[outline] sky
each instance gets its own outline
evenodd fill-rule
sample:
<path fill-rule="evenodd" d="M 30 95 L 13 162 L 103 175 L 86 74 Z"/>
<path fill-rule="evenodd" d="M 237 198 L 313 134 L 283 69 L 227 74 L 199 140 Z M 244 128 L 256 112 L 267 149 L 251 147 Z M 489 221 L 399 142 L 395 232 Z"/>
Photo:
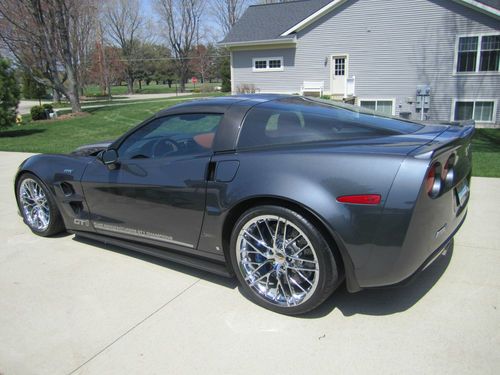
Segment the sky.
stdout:
<path fill-rule="evenodd" d="M 217 42 L 223 39 L 223 35 L 221 31 L 219 26 L 212 17 L 204 19 L 204 23 L 205 27 L 210 28 L 209 32 L 205 35 L 210 35 L 207 41 L 210 42 Z M 140 0 L 141 6 L 143 13 L 149 20 L 155 20 L 154 0 Z M 210 13 L 206 12 L 207 16 Z"/>

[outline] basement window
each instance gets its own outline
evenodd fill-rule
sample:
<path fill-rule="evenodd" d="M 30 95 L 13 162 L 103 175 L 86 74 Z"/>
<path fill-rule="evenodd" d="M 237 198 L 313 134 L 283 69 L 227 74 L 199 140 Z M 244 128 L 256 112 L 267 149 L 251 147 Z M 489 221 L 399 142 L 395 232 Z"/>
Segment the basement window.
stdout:
<path fill-rule="evenodd" d="M 458 121 L 475 120 L 476 122 L 487 123 L 491 123 L 495 122 L 496 101 L 492 100 L 456 100 L 454 103 L 453 120 Z"/>

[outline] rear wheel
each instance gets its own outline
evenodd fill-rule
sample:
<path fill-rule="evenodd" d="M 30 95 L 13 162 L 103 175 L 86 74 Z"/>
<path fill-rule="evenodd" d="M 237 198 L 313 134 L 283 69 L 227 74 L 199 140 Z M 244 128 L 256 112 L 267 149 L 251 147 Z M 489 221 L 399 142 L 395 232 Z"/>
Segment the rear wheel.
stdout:
<path fill-rule="evenodd" d="M 276 312 L 292 315 L 305 313 L 315 308 L 331 295 L 338 283 L 339 277 L 338 269 L 332 251 L 319 231 L 303 216 L 289 209 L 276 206 L 259 206 L 251 209 L 244 213 L 234 227 L 231 239 L 231 262 L 243 289 L 251 300 L 264 307 Z"/>
<path fill-rule="evenodd" d="M 17 189 L 16 187 L 19 208 L 23 217 L 24 221 L 32 231 L 34 233 L 41 236 L 50 236 L 58 233 L 64 230 L 64 225 L 60 214 L 56 204 L 50 192 L 39 178 L 29 172 L 22 175 L 17 184 Z"/>

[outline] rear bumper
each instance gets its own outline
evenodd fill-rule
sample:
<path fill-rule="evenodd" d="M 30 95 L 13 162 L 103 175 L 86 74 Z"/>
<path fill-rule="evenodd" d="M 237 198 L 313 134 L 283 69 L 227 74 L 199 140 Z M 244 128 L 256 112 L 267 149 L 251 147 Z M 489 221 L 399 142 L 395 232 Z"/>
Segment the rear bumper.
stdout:
<path fill-rule="evenodd" d="M 386 285 L 382 286 L 368 287 L 362 289 L 370 289 L 389 288 L 402 286 L 406 285 L 410 283 L 414 280 L 433 263 L 442 255 L 446 255 L 449 250 L 452 250 L 453 246 L 453 239 L 455 235 L 464 223 L 466 216 L 466 209 L 464 215 L 459 224 L 448 238 L 434 251 L 431 254 L 422 264 L 412 266 L 417 269 L 411 275 L 404 279 L 396 283 Z"/>

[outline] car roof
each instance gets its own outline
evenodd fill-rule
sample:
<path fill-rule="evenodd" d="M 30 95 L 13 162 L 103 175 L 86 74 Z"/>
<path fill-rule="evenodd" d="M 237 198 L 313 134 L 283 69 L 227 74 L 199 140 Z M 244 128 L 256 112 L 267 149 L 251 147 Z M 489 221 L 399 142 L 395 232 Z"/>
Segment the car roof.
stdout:
<path fill-rule="evenodd" d="M 209 110 L 225 112 L 230 107 L 236 103 L 246 102 L 244 104 L 250 107 L 257 104 L 283 98 L 289 97 L 292 95 L 278 94 L 247 94 L 243 95 L 239 95 L 203 98 L 192 100 L 164 109 L 157 113 L 159 117 L 170 114 L 173 112 L 180 112 L 184 110 L 201 111 Z"/>

